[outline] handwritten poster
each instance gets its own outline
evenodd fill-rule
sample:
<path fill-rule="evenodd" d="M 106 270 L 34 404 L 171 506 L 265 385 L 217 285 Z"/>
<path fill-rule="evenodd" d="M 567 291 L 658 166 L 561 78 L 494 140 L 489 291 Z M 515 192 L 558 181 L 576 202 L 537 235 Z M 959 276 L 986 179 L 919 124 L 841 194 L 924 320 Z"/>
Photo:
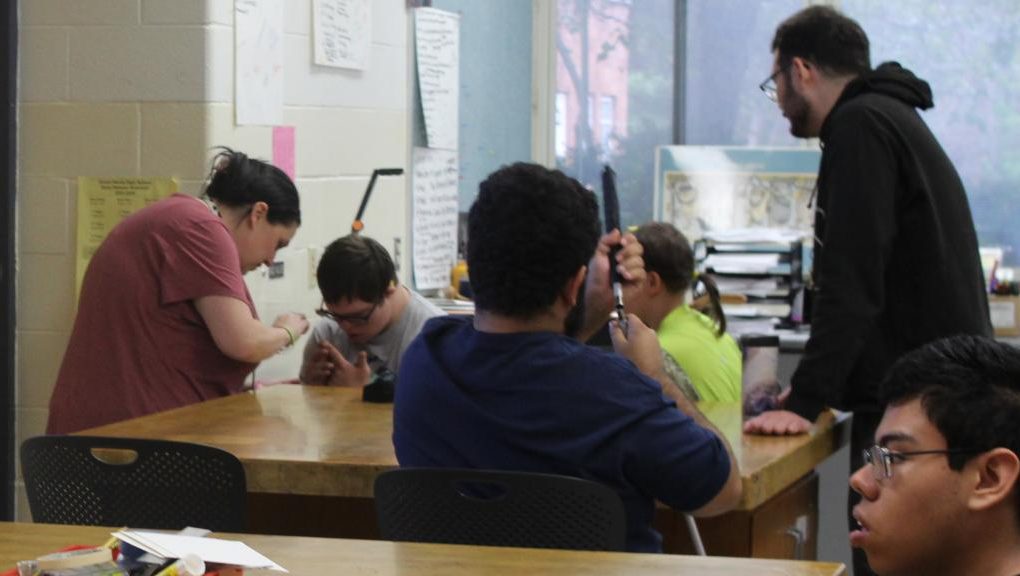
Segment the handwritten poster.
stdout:
<path fill-rule="evenodd" d="M 175 179 L 169 178 L 100 178 L 78 177 L 76 268 L 76 295 L 79 291 L 85 271 L 91 258 L 111 230 L 122 220 L 139 209 L 177 192 L 179 187 Z"/>
<path fill-rule="evenodd" d="M 415 12 L 415 46 L 419 89 L 426 131 L 427 147 L 432 148 L 458 150 L 459 70 L 459 14 L 431 8 L 417 8 Z"/>
<path fill-rule="evenodd" d="M 370 50 L 371 30 L 371 12 L 369 0 L 313 0 L 313 16 L 314 63 L 319 65 L 360 70 L 366 69 Z"/>
<path fill-rule="evenodd" d="M 458 183 L 459 177 L 457 152 L 415 147 L 413 159 L 413 220 L 412 233 L 415 288 L 419 290 L 437 289 L 449 285 L 451 271 L 456 262 L 457 251 L 458 199 Z"/>
<path fill-rule="evenodd" d="M 281 125 L 283 118 L 284 68 L 284 0 L 235 0 L 235 120 L 237 125 Z"/>

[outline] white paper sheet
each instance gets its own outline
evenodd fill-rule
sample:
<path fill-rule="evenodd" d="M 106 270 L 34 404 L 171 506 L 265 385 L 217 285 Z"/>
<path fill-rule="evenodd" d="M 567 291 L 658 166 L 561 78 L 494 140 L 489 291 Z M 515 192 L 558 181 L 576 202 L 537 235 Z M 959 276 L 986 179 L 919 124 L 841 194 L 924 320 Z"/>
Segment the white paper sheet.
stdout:
<path fill-rule="evenodd" d="M 415 36 L 418 83 L 426 130 L 427 146 L 431 148 L 458 150 L 459 104 L 459 14 L 431 8 L 417 8 L 415 12 Z"/>
<path fill-rule="evenodd" d="M 413 219 L 412 234 L 415 288 L 419 290 L 437 289 L 449 285 L 451 271 L 456 262 L 457 249 L 458 201 L 458 157 L 455 151 L 415 148 L 413 159 Z"/>
<path fill-rule="evenodd" d="M 284 63 L 284 0 L 235 0 L 235 120 L 237 125 L 279 125 L 283 123 Z"/>
<path fill-rule="evenodd" d="M 371 8 L 368 0 L 313 0 L 313 16 L 314 63 L 319 65 L 362 70 L 367 68 L 371 37 Z"/>
<path fill-rule="evenodd" d="M 229 564 L 249 568 L 261 568 L 284 572 L 288 571 L 242 542 L 237 541 L 134 530 L 122 530 L 112 534 L 118 539 L 163 558 L 180 558 L 188 554 L 195 554 L 205 562 Z"/>
<path fill-rule="evenodd" d="M 731 273 L 762 274 L 772 272 L 780 263 L 780 254 L 711 254 L 703 262 L 704 268 L 710 268 L 718 273 Z"/>
<path fill-rule="evenodd" d="M 804 232 L 800 230 L 785 228 L 772 228 L 754 227 L 714 231 L 704 233 L 704 239 L 720 242 L 726 242 L 752 244 L 759 243 L 787 244 L 801 239 L 806 236 Z"/>

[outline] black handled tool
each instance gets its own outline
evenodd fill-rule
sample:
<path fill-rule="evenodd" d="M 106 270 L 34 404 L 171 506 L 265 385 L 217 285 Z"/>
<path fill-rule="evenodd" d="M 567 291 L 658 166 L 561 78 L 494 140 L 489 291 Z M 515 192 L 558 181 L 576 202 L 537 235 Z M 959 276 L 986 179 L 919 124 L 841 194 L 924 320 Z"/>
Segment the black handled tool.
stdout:
<path fill-rule="evenodd" d="M 619 202 L 615 182 L 615 173 L 610 166 L 606 165 L 602 173 L 604 220 L 606 234 L 615 229 L 620 229 L 620 215 Z M 619 246 L 612 248 L 609 255 L 610 275 L 615 301 L 615 309 L 618 321 L 625 335 L 629 332 L 629 328 L 623 302 L 622 283 L 617 267 L 616 256 L 619 251 Z"/>
<path fill-rule="evenodd" d="M 364 226 L 362 218 L 375 182 L 378 176 L 395 176 L 403 174 L 403 168 L 382 168 L 373 170 L 370 180 L 364 193 L 356 216 L 352 224 L 351 230 L 352 234 L 358 234 L 363 230 Z"/>

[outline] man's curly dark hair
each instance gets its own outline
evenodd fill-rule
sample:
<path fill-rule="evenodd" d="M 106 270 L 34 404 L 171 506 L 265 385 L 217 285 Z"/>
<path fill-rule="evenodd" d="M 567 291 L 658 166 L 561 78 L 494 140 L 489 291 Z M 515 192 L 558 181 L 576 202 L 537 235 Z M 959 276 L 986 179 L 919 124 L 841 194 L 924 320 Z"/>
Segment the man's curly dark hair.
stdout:
<path fill-rule="evenodd" d="M 593 256 L 600 234 L 597 203 L 594 194 L 575 180 L 556 170 L 550 170 L 537 164 L 517 163 L 499 169 L 480 184 L 478 196 L 470 210 L 468 222 L 468 268 L 476 308 L 516 318 L 530 318 L 552 306 L 560 289 Z"/>

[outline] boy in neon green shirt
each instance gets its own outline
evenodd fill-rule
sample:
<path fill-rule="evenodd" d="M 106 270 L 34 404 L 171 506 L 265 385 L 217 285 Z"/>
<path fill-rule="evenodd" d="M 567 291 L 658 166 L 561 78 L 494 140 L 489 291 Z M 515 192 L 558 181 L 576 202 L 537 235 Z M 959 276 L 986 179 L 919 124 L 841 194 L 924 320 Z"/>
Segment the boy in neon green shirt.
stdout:
<path fill-rule="evenodd" d="M 644 282 L 634 288 L 627 301 L 629 311 L 637 315 L 643 322 L 657 331 L 661 347 L 675 359 L 689 377 L 701 400 L 729 402 L 740 402 L 741 396 L 742 359 L 740 350 L 733 338 L 725 332 L 725 318 L 722 311 L 717 288 L 711 278 L 694 274 L 694 257 L 689 243 L 683 235 L 670 224 L 654 222 L 642 226 L 635 234 L 643 247 L 646 275 Z M 701 282 L 706 287 L 711 303 L 711 317 L 691 308 L 684 301 L 687 291 L 693 283 Z"/>

